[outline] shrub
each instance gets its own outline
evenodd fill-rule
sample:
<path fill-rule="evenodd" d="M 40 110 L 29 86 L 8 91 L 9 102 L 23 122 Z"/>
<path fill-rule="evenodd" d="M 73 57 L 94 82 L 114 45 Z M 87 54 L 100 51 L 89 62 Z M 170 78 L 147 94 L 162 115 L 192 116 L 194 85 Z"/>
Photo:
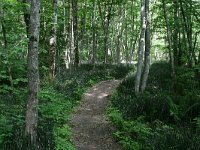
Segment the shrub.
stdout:
<path fill-rule="evenodd" d="M 112 121 L 117 126 L 117 131 L 115 135 L 125 147 L 127 149 L 139 149 L 166 150 L 170 149 L 175 150 L 190 149 L 188 150 L 200 149 L 199 137 L 199 125 L 200 105 L 199 94 L 200 96 L 199 84 L 195 77 L 195 74 L 193 70 L 184 67 L 176 68 L 176 76 L 175 80 L 172 79 L 170 71 L 170 65 L 163 62 L 161 63 L 156 63 L 152 65 L 150 70 L 147 87 L 145 92 L 139 95 L 134 93 L 134 73 L 130 73 L 122 82 L 112 97 L 111 113 L 109 115 Z M 148 134 L 138 131 L 139 137 L 143 137 L 141 141 L 137 139 L 132 132 L 132 128 L 137 127 L 137 125 L 143 126 L 143 131 L 148 128 Z"/>

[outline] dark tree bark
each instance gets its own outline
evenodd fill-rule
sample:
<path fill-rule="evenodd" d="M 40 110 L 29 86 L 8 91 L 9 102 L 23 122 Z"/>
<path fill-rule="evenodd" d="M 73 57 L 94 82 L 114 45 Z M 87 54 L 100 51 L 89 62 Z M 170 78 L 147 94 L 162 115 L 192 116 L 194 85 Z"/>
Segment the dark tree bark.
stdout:
<path fill-rule="evenodd" d="M 30 5 L 31 4 L 31 0 L 25 0 L 21 1 L 25 4 L 24 11 L 24 20 L 26 25 L 27 37 L 28 37 L 29 28 L 30 16 L 30 8 L 26 5 Z"/>
<path fill-rule="evenodd" d="M 79 61 L 79 57 L 78 42 L 78 0 L 72 0 L 72 7 L 73 23 L 74 39 L 74 57 L 75 55 L 74 60 L 74 66 L 77 67 L 78 67 Z"/>
<path fill-rule="evenodd" d="M 177 65 L 178 65 L 178 31 L 179 27 L 178 18 L 178 7 L 179 9 L 178 5 L 178 1 L 177 0 L 173 0 L 174 14 L 174 25 L 173 40 L 173 45 L 174 59 L 174 64 Z"/>
<path fill-rule="evenodd" d="M 38 98 L 39 80 L 38 61 L 38 48 L 39 42 L 40 22 L 40 0 L 31 0 L 30 15 L 29 33 L 28 35 L 29 39 L 28 50 L 28 98 L 26 116 L 25 124 L 26 122 L 25 131 L 27 137 L 30 137 L 31 145 L 31 147 L 35 147 L 36 150 L 37 127 L 38 117 L 38 111 L 37 107 L 38 103 Z"/>

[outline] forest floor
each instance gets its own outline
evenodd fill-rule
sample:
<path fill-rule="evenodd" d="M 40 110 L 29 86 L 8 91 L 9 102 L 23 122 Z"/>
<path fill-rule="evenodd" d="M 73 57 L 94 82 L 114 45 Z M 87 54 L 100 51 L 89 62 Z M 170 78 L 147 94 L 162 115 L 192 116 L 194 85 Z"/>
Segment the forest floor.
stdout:
<path fill-rule="evenodd" d="M 72 140 L 75 145 L 77 150 L 121 150 L 122 148 L 118 145 L 114 139 L 113 140 L 112 134 L 114 130 L 114 126 L 113 128 L 105 115 L 107 106 L 108 106 L 109 102 L 109 95 L 116 89 L 119 84 L 120 80 L 111 80 L 107 81 L 103 81 L 89 89 L 84 95 L 83 100 L 82 100 L 80 105 L 75 109 L 75 113 L 73 114 L 70 122 L 72 130 L 72 134 L 73 139 Z"/>

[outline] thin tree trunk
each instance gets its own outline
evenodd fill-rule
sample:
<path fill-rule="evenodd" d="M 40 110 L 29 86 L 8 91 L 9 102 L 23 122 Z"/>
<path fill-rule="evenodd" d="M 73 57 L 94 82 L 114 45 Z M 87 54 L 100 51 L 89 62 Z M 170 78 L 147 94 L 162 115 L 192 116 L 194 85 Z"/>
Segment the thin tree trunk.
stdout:
<path fill-rule="evenodd" d="M 173 54 L 172 51 L 172 42 L 171 38 L 172 40 L 171 36 L 171 34 L 172 36 L 171 31 L 168 18 L 166 8 L 166 0 L 163 0 L 163 5 L 164 15 L 167 31 L 167 38 L 168 42 L 169 46 L 168 44 L 169 50 L 170 61 L 172 72 L 173 77 L 175 75 L 174 60 Z"/>
<path fill-rule="evenodd" d="M 38 48 L 39 42 L 40 22 L 40 0 L 31 0 L 30 15 L 29 34 L 28 54 L 28 98 L 26 116 L 25 124 L 26 122 L 25 131 L 27 137 L 30 137 L 31 145 L 31 147 L 35 147 L 36 150 L 37 127 L 38 117 L 38 99 L 39 79 L 38 60 Z"/>
<path fill-rule="evenodd" d="M 198 64 L 200 64 L 200 50 L 197 52 L 199 53 L 198 56 Z"/>
<path fill-rule="evenodd" d="M 196 55 L 193 53 L 192 40 L 192 26 L 191 13 L 192 9 L 191 11 L 192 8 L 191 3 L 190 1 L 190 6 L 189 10 L 185 10 L 188 11 L 190 12 L 188 13 L 190 13 L 188 17 L 186 16 L 183 6 L 182 0 L 179 0 L 181 9 L 181 11 L 184 23 L 186 35 L 187 35 L 188 53 L 189 51 L 188 56 L 188 66 L 191 68 L 193 64 L 193 55 Z"/>
<path fill-rule="evenodd" d="M 107 63 L 108 55 L 108 43 L 107 45 L 108 41 L 109 25 L 110 23 L 111 13 L 113 2 L 113 0 L 111 0 L 111 3 L 110 0 L 107 0 L 107 4 L 105 6 L 105 11 L 106 13 L 104 14 L 107 14 L 103 17 L 102 11 L 101 7 L 100 0 L 98 0 L 98 6 L 101 19 L 103 29 L 104 33 L 104 63 Z M 107 10 L 106 8 L 107 6 Z"/>
<path fill-rule="evenodd" d="M 92 23 L 92 29 L 93 39 L 92 54 L 92 62 L 95 68 L 96 58 L 96 0 L 93 0 L 93 8 Z"/>
<path fill-rule="evenodd" d="M 178 41 L 178 30 L 179 26 L 178 19 L 178 4 L 177 0 L 173 0 L 174 14 L 174 27 L 173 40 L 173 44 L 174 58 L 174 64 L 177 65 L 178 65 L 178 43 L 177 45 Z"/>
<path fill-rule="evenodd" d="M 118 16 L 119 14 L 119 20 L 117 25 L 117 29 L 116 42 L 116 51 L 117 61 L 115 61 L 119 64 L 121 61 L 120 52 L 121 44 L 122 32 L 122 28 L 123 16 L 123 12 L 122 7 L 120 4 L 119 9 Z"/>
<path fill-rule="evenodd" d="M 78 59 L 82 60 L 82 58 L 84 58 L 83 54 L 84 52 L 83 51 L 87 45 L 85 45 L 87 36 L 85 36 L 86 29 L 85 25 L 86 27 L 86 21 L 87 15 L 86 11 L 83 11 L 83 13 L 81 13 L 80 21 L 80 25 L 79 32 L 80 33 L 79 36 L 79 44 L 80 42 L 79 47 L 79 52 L 80 58 Z M 86 10 L 87 6 L 87 2 L 83 2 L 81 5 L 81 9 Z"/>
<path fill-rule="evenodd" d="M 129 43 L 128 38 L 128 28 L 127 17 L 127 13 L 126 6 L 124 10 L 124 14 L 125 22 L 124 20 L 125 24 L 125 39 L 124 43 L 125 53 L 125 57 L 126 63 L 127 65 L 130 61 L 130 57 L 129 59 L 130 53 L 129 54 L 130 50 L 128 47 L 128 41 Z"/>
<path fill-rule="evenodd" d="M 142 78 L 141 85 L 140 89 L 141 93 L 144 92 L 144 91 L 146 87 L 148 77 L 150 66 L 150 50 L 151 46 L 150 43 L 151 43 L 150 39 L 151 39 L 150 31 L 149 16 L 148 18 L 149 14 L 149 0 L 145 0 L 145 15 L 147 23 L 146 24 L 145 39 L 145 51 L 144 66 L 143 74 Z"/>
<path fill-rule="evenodd" d="M 70 37 L 71 33 L 70 35 L 71 32 L 69 31 L 68 35 L 67 32 L 67 21 L 66 17 L 67 18 L 66 12 L 66 8 L 65 4 L 66 6 L 65 0 L 63 0 L 63 9 L 64 25 L 64 33 L 65 49 L 65 54 L 64 58 L 66 69 L 69 69 L 70 65 L 70 43 L 69 45 L 70 41 L 67 39 L 72 39 Z M 69 17 L 68 21 L 69 20 L 68 26 L 69 24 L 68 28 L 70 28 L 71 23 L 69 22 L 71 21 Z M 70 2 L 68 2 L 69 6 L 69 14 L 71 14 L 70 11 Z"/>
<path fill-rule="evenodd" d="M 74 57 L 75 55 L 74 60 L 74 65 L 77 69 L 79 62 L 79 57 L 78 42 L 78 0 L 72 0 L 72 5 L 73 19 L 74 39 Z"/>
<path fill-rule="evenodd" d="M 24 19 L 26 26 L 27 38 L 28 36 L 29 27 L 30 17 L 30 9 L 27 5 L 31 3 L 31 0 L 23 0 L 22 2 L 25 4 L 24 9 Z"/>
<path fill-rule="evenodd" d="M 140 87 L 141 78 L 142 74 L 143 62 L 144 49 L 145 43 L 145 37 L 146 25 L 145 10 L 145 0 L 141 0 L 141 30 L 139 43 L 138 58 L 137 69 L 135 81 L 135 93 L 139 93 Z"/>
<path fill-rule="evenodd" d="M 195 34 L 195 39 L 193 49 L 194 54 L 195 52 L 197 41 L 198 33 L 199 35 L 200 31 L 197 31 Z M 194 56 L 195 58 L 194 57 L 195 63 L 196 66 L 198 63 L 198 59 L 197 61 L 196 56 Z"/>
<path fill-rule="evenodd" d="M 74 47 L 74 25 L 73 27 L 74 21 L 73 12 L 72 8 L 73 10 L 72 5 L 72 1 L 74 0 L 69 0 L 69 46 L 70 44 L 69 48 L 70 46 L 69 55 L 68 53 L 70 61 L 69 60 L 70 67 L 69 65 L 70 69 L 70 73 L 71 71 L 71 63 L 74 62 L 74 57 L 73 53 L 75 48 Z"/>
<path fill-rule="evenodd" d="M 53 25 L 52 34 L 50 40 L 49 58 L 49 77 L 50 81 L 54 80 L 55 76 L 55 72 L 56 60 L 57 42 L 57 8 L 58 2 L 57 0 L 53 0 L 53 7 L 54 11 L 53 16 Z"/>
<path fill-rule="evenodd" d="M 135 6 L 134 0 L 132 2 L 131 10 L 132 18 L 132 32 L 131 30 L 132 34 L 133 34 L 131 40 L 130 38 L 131 47 L 130 45 L 131 53 L 130 60 L 132 60 L 132 62 L 134 58 L 134 54 L 136 47 L 138 40 L 139 42 L 140 35 L 140 31 L 139 26 L 135 25 L 136 21 L 137 22 L 138 14 L 133 11 L 133 10 Z"/>

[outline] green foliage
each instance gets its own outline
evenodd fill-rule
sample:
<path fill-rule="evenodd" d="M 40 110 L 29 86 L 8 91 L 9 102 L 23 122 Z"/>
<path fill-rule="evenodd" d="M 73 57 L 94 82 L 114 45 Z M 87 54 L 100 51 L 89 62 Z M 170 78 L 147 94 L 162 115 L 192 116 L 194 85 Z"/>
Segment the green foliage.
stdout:
<path fill-rule="evenodd" d="M 118 130 L 118 131 L 115 132 L 114 135 L 119 141 L 123 146 L 125 149 L 129 150 L 133 150 L 148 149 L 148 147 L 146 144 L 145 147 L 140 143 L 145 143 L 147 140 L 150 134 L 151 129 L 149 128 L 147 124 L 144 123 L 143 117 L 137 118 L 136 120 L 132 121 L 128 121 L 123 119 L 122 114 L 115 108 L 110 108 L 109 112 L 108 110 L 108 115 L 112 122 L 117 126 Z"/>
<path fill-rule="evenodd" d="M 52 85 L 45 81 L 41 82 L 41 87 L 39 93 L 39 104 L 38 111 L 39 109 L 38 132 L 38 145 L 40 149 L 73 150 L 74 148 L 70 140 L 71 134 L 70 128 L 67 123 L 69 119 L 74 106 L 79 103 L 85 90 L 89 87 L 100 81 L 114 78 L 117 75 L 110 72 L 117 72 L 118 67 L 114 66 L 106 66 L 106 68 L 102 65 L 98 65 L 94 70 L 92 65 L 84 65 L 76 70 L 74 70 L 70 73 L 68 70 L 61 75 Z M 0 120 L 0 149 L 7 150 L 25 150 L 27 147 L 27 141 L 24 135 L 24 125 L 26 106 L 27 92 L 23 86 L 26 82 L 26 78 L 20 78 L 20 74 L 13 81 L 17 83 L 12 88 L 10 85 L 9 76 L 6 72 L 2 71 L 0 75 L 2 76 L 1 80 L 4 88 L 1 89 L 0 98 L 1 99 L 0 104 L 1 113 Z M 131 69 L 131 67 L 124 67 L 127 69 Z"/>
<path fill-rule="evenodd" d="M 54 132 L 56 146 L 55 147 L 56 150 L 75 150 L 74 146 L 72 144 L 70 141 L 71 134 L 70 127 L 68 125 L 64 125 L 61 127 L 55 127 Z"/>
<path fill-rule="evenodd" d="M 155 121 L 152 128 L 153 128 L 153 131 L 150 137 L 149 138 L 149 142 L 151 143 L 152 149 L 159 150 L 161 149 L 166 150 L 170 149 L 175 150 L 180 150 L 184 149 L 195 150 L 200 148 L 200 146 L 199 142 L 200 136 L 197 134 L 192 132 L 190 129 L 186 128 L 174 127 L 170 125 L 164 124 L 164 123 L 159 121 Z"/>
<path fill-rule="evenodd" d="M 196 121 L 196 126 L 198 127 L 196 127 L 199 132 L 200 130 L 200 117 L 198 117 L 193 120 Z"/>
<path fill-rule="evenodd" d="M 199 97 L 200 93 L 198 80 L 195 78 L 195 74 L 193 70 L 184 67 L 176 68 L 176 77 L 175 81 L 172 80 L 170 72 L 170 66 L 166 63 L 156 63 L 151 66 L 147 88 L 143 94 L 138 95 L 134 94 L 134 74 L 132 73 L 125 78 L 112 97 L 112 108 L 109 115 L 112 121 L 117 126 L 117 133 L 115 135 L 127 149 L 147 149 L 158 150 L 162 149 L 165 150 L 171 149 L 175 150 L 190 149 L 199 149 L 200 146 L 199 141 L 200 136 L 198 135 L 199 131 L 199 125 L 200 105 Z M 141 135 L 143 140 L 138 140 L 134 135 L 131 128 L 137 127 L 137 124 L 143 128 L 143 132 L 147 130 L 146 134 L 139 132 L 139 138 Z M 124 130 L 127 128 L 128 126 L 128 130 Z"/>
<path fill-rule="evenodd" d="M 2 94 L 1 92 L 0 97 L 0 141 L 0 149 L 7 149 L 8 145 L 12 144 L 15 145 L 19 145 L 19 140 L 16 140 L 23 136 L 21 136 L 21 128 L 22 126 L 23 128 L 25 119 L 23 114 L 24 112 L 25 105 L 24 100 L 26 97 L 26 90 L 22 89 L 14 89 L 12 93 L 8 93 L 8 92 Z"/>

